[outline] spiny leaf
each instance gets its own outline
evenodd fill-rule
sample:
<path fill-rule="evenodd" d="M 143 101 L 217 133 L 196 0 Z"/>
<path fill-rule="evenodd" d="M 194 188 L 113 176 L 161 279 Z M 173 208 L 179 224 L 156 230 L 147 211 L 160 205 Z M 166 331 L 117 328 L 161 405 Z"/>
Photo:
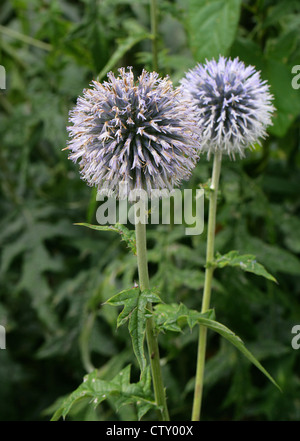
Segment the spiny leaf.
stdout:
<path fill-rule="evenodd" d="M 115 295 L 106 301 L 105 303 L 110 305 L 117 306 L 125 306 L 121 312 L 118 317 L 117 322 L 117 327 L 123 325 L 129 318 L 132 312 L 137 306 L 137 301 L 140 291 L 138 287 L 124 290 Z"/>
<path fill-rule="evenodd" d="M 84 226 L 89 228 L 92 229 L 100 231 L 111 231 L 119 233 L 121 236 L 123 241 L 125 241 L 127 245 L 131 250 L 134 255 L 136 255 L 136 247 L 135 232 L 128 229 L 128 228 L 121 224 L 117 223 L 114 226 L 110 225 L 107 226 L 103 225 L 94 225 L 87 223 L 75 223 L 74 225 Z"/>
<path fill-rule="evenodd" d="M 118 306 L 124 306 L 123 309 L 119 315 L 117 321 L 117 327 L 122 326 L 128 319 L 129 321 L 128 328 L 132 339 L 133 349 L 139 363 L 141 371 L 143 372 L 146 366 L 146 359 L 144 353 L 144 344 L 147 316 L 149 316 L 149 312 L 147 308 L 147 303 L 158 303 L 162 302 L 158 294 L 154 289 L 141 291 L 138 286 L 137 287 L 122 291 L 105 302 L 108 304 Z"/>
<path fill-rule="evenodd" d="M 163 329 L 176 331 L 176 326 L 178 326 L 181 330 L 183 326 L 187 324 L 191 329 L 196 324 L 202 325 L 218 333 L 232 344 L 252 363 L 280 390 L 280 388 L 272 377 L 254 356 L 245 346 L 241 338 L 224 325 L 214 320 L 213 315 L 213 311 L 209 310 L 205 314 L 189 309 L 184 304 L 172 304 L 170 305 L 160 304 L 155 307 L 154 314 L 154 318 L 159 329 Z"/>
<path fill-rule="evenodd" d="M 56 421 L 61 418 L 65 419 L 74 404 L 81 400 L 88 398 L 93 403 L 95 408 L 102 402 L 108 398 L 113 400 L 117 410 L 123 405 L 132 404 L 136 404 L 139 419 L 141 419 L 145 413 L 152 408 L 156 409 L 158 408 L 152 397 L 151 390 L 151 382 L 149 368 L 145 370 L 138 383 L 130 383 L 130 375 L 131 367 L 129 364 L 110 381 L 102 380 L 98 378 L 99 372 L 96 370 L 85 376 L 81 385 L 65 399 L 61 405 L 54 414 L 51 420 Z"/>
<path fill-rule="evenodd" d="M 250 272 L 263 277 L 274 282 L 278 283 L 276 279 L 269 273 L 266 270 L 261 264 L 257 262 L 255 256 L 250 254 L 244 255 L 239 255 L 238 251 L 231 251 L 224 255 L 217 254 L 216 259 L 214 263 L 217 267 L 222 268 L 226 266 L 238 267 L 245 271 Z"/>
<path fill-rule="evenodd" d="M 213 310 L 209 310 L 204 313 L 200 313 L 195 310 L 188 309 L 184 304 L 180 303 L 181 304 L 160 304 L 156 305 L 154 312 L 154 318 L 158 329 L 163 331 L 165 330 L 181 332 L 183 328 L 187 325 L 192 329 L 195 325 L 199 323 L 199 318 L 205 318 L 214 319 L 215 315 Z"/>
<path fill-rule="evenodd" d="M 131 250 L 134 255 L 136 255 L 136 242 L 135 231 L 129 230 L 128 228 L 121 224 L 118 223 L 114 225 L 117 230 L 121 235 L 123 240 L 127 243 L 128 246 Z"/>

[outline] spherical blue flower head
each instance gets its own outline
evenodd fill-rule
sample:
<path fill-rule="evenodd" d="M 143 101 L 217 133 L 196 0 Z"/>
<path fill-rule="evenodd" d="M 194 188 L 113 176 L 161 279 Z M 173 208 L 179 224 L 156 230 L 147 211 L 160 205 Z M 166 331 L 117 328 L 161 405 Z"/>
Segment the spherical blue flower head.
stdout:
<path fill-rule="evenodd" d="M 83 97 L 78 98 L 76 106 L 70 113 L 70 122 L 74 124 L 68 128 L 71 139 L 67 148 L 71 151 L 69 158 L 75 162 L 80 158 L 81 177 L 90 185 L 100 189 L 104 187 L 112 191 L 117 190 L 120 183 L 127 183 L 128 190 L 143 189 L 150 195 L 152 189 L 172 189 L 184 179 L 188 179 L 197 160 L 199 146 L 192 131 L 195 123 L 179 89 L 175 89 L 168 78 L 161 79 L 156 72 L 149 73 L 144 70 L 136 82 L 131 69 L 120 68 L 117 78 L 111 71 L 108 75 L 108 81 L 102 84 L 96 81 L 92 81 L 91 88 L 84 90 Z"/>
<path fill-rule="evenodd" d="M 237 58 L 233 60 L 220 57 L 218 61 L 206 61 L 205 65 L 198 64 L 194 69 L 189 71 L 181 82 L 181 87 L 184 93 L 188 97 L 197 117 L 200 135 L 201 151 L 207 151 L 208 157 L 218 149 L 234 158 L 237 153 L 243 158 L 245 149 L 252 146 L 266 136 L 266 127 L 271 124 L 271 116 L 274 108 L 271 102 L 273 97 L 269 92 L 269 88 L 266 82 L 261 80 L 260 75 L 253 66 L 247 66 Z"/>

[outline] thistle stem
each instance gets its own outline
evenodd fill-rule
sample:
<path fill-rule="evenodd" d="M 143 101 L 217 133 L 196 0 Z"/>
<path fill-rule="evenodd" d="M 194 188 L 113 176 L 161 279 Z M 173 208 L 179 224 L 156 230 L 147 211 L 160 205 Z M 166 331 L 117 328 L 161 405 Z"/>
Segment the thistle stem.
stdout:
<path fill-rule="evenodd" d="M 157 337 L 154 324 L 154 319 L 151 317 L 147 319 L 146 328 L 146 338 L 148 347 L 152 376 L 155 399 L 157 404 L 161 409 L 159 413 L 159 419 L 163 421 L 169 421 L 169 417 L 164 387 L 163 384 L 158 343 Z M 136 222 L 135 226 L 136 236 L 137 263 L 138 265 L 139 281 L 140 289 L 143 290 L 149 289 L 150 286 L 149 281 L 147 257 L 146 232 L 146 223 Z M 150 302 L 146 306 L 148 310 L 152 311 L 152 306 Z"/>
<path fill-rule="evenodd" d="M 208 227 L 207 234 L 206 265 L 204 289 L 201 312 L 204 313 L 209 309 L 210 305 L 211 290 L 214 267 L 212 264 L 214 257 L 214 248 L 217 204 L 217 196 L 218 190 L 222 156 L 222 152 L 216 152 L 214 156 L 212 179 L 210 189 L 209 204 Z M 199 325 L 199 332 L 198 349 L 197 364 L 195 386 L 193 407 L 192 414 L 192 421 L 199 421 L 200 419 L 201 408 L 203 389 L 203 385 L 206 349 L 207 331 L 207 327 Z"/>
<path fill-rule="evenodd" d="M 150 12 L 151 22 L 152 44 L 152 64 L 153 70 L 157 72 L 158 70 L 158 41 L 157 37 L 158 33 L 157 4 L 157 0 L 150 0 Z"/>

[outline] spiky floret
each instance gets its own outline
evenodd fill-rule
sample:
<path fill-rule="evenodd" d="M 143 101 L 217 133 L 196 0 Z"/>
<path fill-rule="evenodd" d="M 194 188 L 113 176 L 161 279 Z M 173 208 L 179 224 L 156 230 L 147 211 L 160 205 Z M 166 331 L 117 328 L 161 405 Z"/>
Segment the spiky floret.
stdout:
<path fill-rule="evenodd" d="M 193 69 L 189 71 L 181 81 L 181 89 L 188 98 L 197 117 L 200 133 L 201 151 L 206 151 L 209 156 L 218 149 L 234 158 L 237 153 L 243 158 L 245 149 L 252 146 L 266 136 L 266 127 L 271 124 L 271 116 L 274 108 L 271 102 L 273 97 L 269 92 L 269 87 L 266 82 L 261 80 L 260 73 L 252 66 L 247 66 L 237 58 L 231 60 L 221 56 L 218 61 L 212 60 L 203 65 L 199 64 Z"/>
<path fill-rule="evenodd" d="M 104 186 L 114 192 L 120 183 L 127 183 L 128 190 L 144 189 L 149 195 L 152 189 L 171 189 L 180 184 L 181 180 L 188 179 L 198 158 L 198 145 L 192 130 L 195 124 L 178 88 L 174 89 L 169 78 L 160 79 L 156 72 L 149 73 L 144 70 L 136 82 L 131 68 L 120 68 L 117 78 L 111 71 L 108 75 L 108 82 L 101 83 L 93 81 L 90 88 L 84 90 L 83 96 L 78 98 L 76 106 L 70 113 L 71 126 L 67 128 L 71 137 L 67 148 L 71 151 L 69 158 L 75 162 L 80 159 L 81 177 L 90 185 L 100 189 Z"/>

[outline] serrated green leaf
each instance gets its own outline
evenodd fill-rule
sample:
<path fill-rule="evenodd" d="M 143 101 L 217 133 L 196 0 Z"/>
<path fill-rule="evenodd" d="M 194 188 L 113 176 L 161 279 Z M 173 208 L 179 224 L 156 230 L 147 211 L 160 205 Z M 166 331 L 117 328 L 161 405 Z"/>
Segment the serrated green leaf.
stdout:
<path fill-rule="evenodd" d="M 128 228 L 121 224 L 117 223 L 116 225 L 115 223 L 115 227 L 120 234 L 121 234 L 122 238 L 127 244 L 127 245 L 131 250 L 134 255 L 136 255 L 136 240 L 135 231 L 133 230 L 129 230 Z"/>
<path fill-rule="evenodd" d="M 118 317 L 117 322 L 117 327 L 122 325 L 129 319 L 130 315 L 137 305 L 137 299 L 139 295 L 139 288 L 135 287 L 130 289 L 124 290 L 107 300 L 105 303 L 114 306 L 125 306 L 121 312 Z"/>
<path fill-rule="evenodd" d="M 188 309 L 184 304 L 179 304 L 164 305 L 160 304 L 155 307 L 154 318 L 159 329 L 164 329 L 171 330 L 170 325 L 178 324 L 181 328 L 187 324 L 191 328 L 197 324 L 202 325 L 218 333 L 232 344 L 252 363 L 279 389 L 280 389 L 276 382 L 249 350 L 245 346 L 241 338 L 224 325 L 214 320 L 213 316 L 214 312 L 210 310 L 203 314 L 196 311 Z"/>
<path fill-rule="evenodd" d="M 87 223 L 76 223 L 73 225 L 84 226 L 88 228 L 100 231 L 111 231 L 119 233 L 121 236 L 123 241 L 125 241 L 127 245 L 131 250 L 134 255 L 136 254 L 136 247 L 135 232 L 128 229 L 128 228 L 121 224 L 117 223 L 113 226 L 114 225 L 105 226 L 107 225 L 94 225 Z"/>
<path fill-rule="evenodd" d="M 146 367 L 146 360 L 144 350 L 144 345 L 146 329 L 146 322 L 147 318 L 146 316 L 147 298 L 141 294 L 142 295 L 138 295 L 136 308 L 132 312 L 129 321 L 128 327 L 133 345 L 133 349 L 140 366 L 141 372 L 143 372 Z"/>
<path fill-rule="evenodd" d="M 220 54 L 225 56 L 233 41 L 236 33 L 240 15 L 241 0 L 210 0 L 209 2 L 205 0 L 188 0 L 188 24 L 187 29 L 189 33 L 191 49 L 197 61 L 202 62 L 213 57 L 217 58 Z"/>
<path fill-rule="evenodd" d="M 224 255 L 217 254 L 214 264 L 217 268 L 222 268 L 226 266 L 238 267 L 244 271 L 253 273 L 263 277 L 274 282 L 278 283 L 276 279 L 269 273 L 266 270 L 261 264 L 256 261 L 256 257 L 250 254 L 244 255 L 239 255 L 238 251 L 231 251 Z"/>
<path fill-rule="evenodd" d="M 195 325 L 199 323 L 199 318 L 207 318 L 214 319 L 214 310 L 209 310 L 204 313 L 199 313 L 198 311 L 187 308 L 184 304 L 180 303 L 181 304 L 159 304 L 155 306 L 154 315 L 155 321 L 157 326 L 159 330 L 182 331 L 182 328 L 187 325 L 192 329 Z"/>
<path fill-rule="evenodd" d="M 61 418 L 65 419 L 73 405 L 79 401 L 88 398 L 95 408 L 102 402 L 108 398 L 113 400 L 117 410 L 123 405 L 132 404 L 137 404 L 138 418 L 142 418 L 150 408 L 157 409 L 157 406 L 153 399 L 151 392 L 151 382 L 149 369 L 145 370 L 138 383 L 130 383 L 130 377 L 131 367 L 129 364 L 110 381 L 106 381 L 98 378 L 99 372 L 96 370 L 85 376 L 81 385 L 65 399 L 61 405 L 56 411 L 52 417 L 51 421 L 56 421 Z"/>
<path fill-rule="evenodd" d="M 128 319 L 129 321 L 128 327 L 130 334 L 134 352 L 137 358 L 142 373 L 146 366 L 146 360 L 144 352 L 144 344 L 146 327 L 146 323 L 149 313 L 147 306 L 148 303 L 160 303 L 161 299 L 155 289 L 140 291 L 139 287 L 137 287 L 122 291 L 106 301 L 106 303 L 115 306 L 124 306 L 123 309 L 119 315 L 117 321 L 117 327 L 122 326 Z"/>

